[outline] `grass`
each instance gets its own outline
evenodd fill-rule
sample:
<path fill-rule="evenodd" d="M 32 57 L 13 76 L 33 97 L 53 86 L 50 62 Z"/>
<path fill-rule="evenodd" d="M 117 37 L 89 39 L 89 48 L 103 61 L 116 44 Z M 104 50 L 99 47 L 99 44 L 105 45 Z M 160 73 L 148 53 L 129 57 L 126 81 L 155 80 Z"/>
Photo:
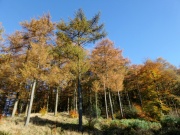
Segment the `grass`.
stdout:
<path fill-rule="evenodd" d="M 91 119 L 91 120 L 83 116 L 83 135 L 120 135 L 118 134 L 127 135 L 160 135 L 179 134 L 179 125 L 177 121 L 177 119 L 173 119 L 166 117 L 161 121 L 163 122 L 151 122 L 143 120 L 137 119 L 123 119 L 119 120 L 117 119 L 113 120 L 109 119 L 104 119 L 100 117 L 99 119 Z M 0 135 L 82 135 L 82 133 L 78 132 L 78 118 L 72 118 L 72 116 L 66 113 L 60 113 L 56 116 L 55 117 L 53 113 L 48 113 L 42 116 L 41 112 L 35 114 L 31 114 L 31 118 L 28 127 L 24 127 L 25 117 L 21 116 L 13 118 L 9 117 L 1 119 L 0 122 Z M 173 125 L 173 120 L 175 121 L 175 126 L 171 127 L 168 125 L 164 123 L 168 122 L 172 122 L 171 125 Z"/>

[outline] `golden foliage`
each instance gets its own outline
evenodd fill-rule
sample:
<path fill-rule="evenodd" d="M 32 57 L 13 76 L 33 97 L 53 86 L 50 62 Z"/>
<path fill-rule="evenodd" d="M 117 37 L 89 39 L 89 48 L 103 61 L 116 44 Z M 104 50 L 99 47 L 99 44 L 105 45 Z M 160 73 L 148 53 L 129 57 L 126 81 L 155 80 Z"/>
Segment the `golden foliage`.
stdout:
<path fill-rule="evenodd" d="M 75 118 L 79 117 L 78 116 L 78 115 L 77 111 L 73 110 L 72 109 L 69 113 L 70 117 Z"/>
<path fill-rule="evenodd" d="M 47 114 L 47 109 L 44 105 L 44 107 L 40 109 L 39 114 L 40 112 L 41 116 L 43 116 Z"/>

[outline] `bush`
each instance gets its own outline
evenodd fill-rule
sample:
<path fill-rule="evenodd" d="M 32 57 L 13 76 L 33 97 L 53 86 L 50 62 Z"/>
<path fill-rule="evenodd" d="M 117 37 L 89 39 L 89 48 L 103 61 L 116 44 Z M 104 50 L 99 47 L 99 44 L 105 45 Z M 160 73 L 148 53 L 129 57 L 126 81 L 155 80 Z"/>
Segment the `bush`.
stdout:
<path fill-rule="evenodd" d="M 78 116 L 78 115 L 77 111 L 73 110 L 72 109 L 69 113 L 70 117 L 73 118 L 77 118 Z"/>
<path fill-rule="evenodd" d="M 126 107 L 124 111 L 124 114 L 126 118 L 138 118 L 139 117 L 138 114 L 138 110 L 137 112 L 136 108 L 132 107 L 132 109 L 131 109 L 128 107 Z"/>
<path fill-rule="evenodd" d="M 0 135 L 12 135 L 9 133 L 4 131 L 0 131 Z"/>
<path fill-rule="evenodd" d="M 174 117 L 170 115 L 166 115 L 162 117 L 161 122 L 162 126 L 165 127 L 175 127 L 179 128 L 180 126 L 180 118 L 178 117 L 179 118 L 175 117 Z"/>
<path fill-rule="evenodd" d="M 93 105 L 92 110 L 92 116 L 95 117 L 96 117 L 96 107 L 97 106 Z M 101 114 L 101 110 L 98 106 L 97 108 L 97 116 L 99 117 Z"/>
<path fill-rule="evenodd" d="M 142 120 L 136 119 L 124 119 L 120 120 L 114 120 L 110 123 L 110 127 L 113 128 L 118 128 L 116 127 L 123 129 L 128 128 L 139 129 L 148 130 L 150 129 L 155 130 L 159 130 L 161 128 L 161 124 L 156 122 L 150 122 Z"/>
<path fill-rule="evenodd" d="M 43 116 L 47 114 L 47 109 L 48 108 L 45 107 L 41 108 L 42 109 L 38 112 L 42 115 L 40 116 Z"/>
<path fill-rule="evenodd" d="M 106 134 L 117 134 L 134 135 L 141 135 L 139 134 L 148 135 L 154 135 L 155 132 L 158 132 L 159 129 L 161 129 L 161 124 L 156 122 L 150 122 L 142 120 L 136 119 L 124 119 L 120 120 L 112 120 L 109 125 L 110 125 L 109 128 L 107 124 L 104 124 L 103 127 L 105 128 L 103 128 Z"/>

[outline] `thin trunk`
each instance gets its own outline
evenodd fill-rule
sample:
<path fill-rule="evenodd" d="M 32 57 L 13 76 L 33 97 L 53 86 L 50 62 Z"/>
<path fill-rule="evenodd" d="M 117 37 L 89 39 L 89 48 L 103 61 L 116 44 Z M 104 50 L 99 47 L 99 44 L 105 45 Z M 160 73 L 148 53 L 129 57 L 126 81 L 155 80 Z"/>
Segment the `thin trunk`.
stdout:
<path fill-rule="evenodd" d="M 90 102 L 89 106 L 90 114 L 90 118 L 91 120 L 92 110 L 92 101 L 91 92 L 91 88 L 89 91 L 89 104 Z"/>
<path fill-rule="evenodd" d="M 48 94 L 47 100 L 46 109 L 48 113 L 49 107 L 49 96 Z"/>
<path fill-rule="evenodd" d="M 28 110 L 26 121 L 25 126 L 28 126 L 30 118 L 30 116 L 32 108 L 34 96 L 36 84 L 36 80 L 34 80 L 32 89 L 31 94 L 31 96 Z"/>
<path fill-rule="evenodd" d="M 17 98 L 14 104 L 12 115 L 11 117 L 14 117 L 17 110 L 17 108 L 19 100 Z"/>
<path fill-rule="evenodd" d="M 19 116 L 22 112 L 23 106 L 23 103 L 19 101 L 21 103 L 20 105 L 19 112 Z"/>
<path fill-rule="evenodd" d="M 78 102 L 77 95 L 76 93 L 75 100 L 75 110 L 78 111 Z"/>
<path fill-rule="evenodd" d="M 77 88 L 78 92 L 78 104 L 79 102 L 78 106 L 79 120 L 79 131 L 83 132 L 81 131 L 83 131 L 82 122 L 82 93 L 81 78 L 81 73 L 80 64 L 80 60 L 79 56 L 77 56 L 78 60 L 77 62 L 78 70 L 78 87 L 77 85 L 78 89 Z M 79 40 L 77 44 L 79 47 L 81 47 Z M 79 32 L 77 37 L 80 38 L 80 34 Z"/>
<path fill-rule="evenodd" d="M 79 131 L 82 131 L 82 92 L 80 78 L 80 74 L 78 77 L 78 94 L 79 104 L 78 108 L 79 116 Z"/>
<path fill-rule="evenodd" d="M 72 102 L 73 102 L 72 98 L 70 98 L 70 112 L 73 108 L 72 107 Z"/>
<path fill-rule="evenodd" d="M 113 109 L 112 101 L 110 91 L 109 92 L 109 98 L 111 111 L 112 120 L 114 120 L 114 116 Z"/>
<path fill-rule="evenodd" d="M 95 92 L 95 99 L 96 111 L 96 117 L 98 120 L 98 111 L 97 108 L 98 110 L 97 99 L 98 101 L 97 96 L 97 92 Z"/>
<path fill-rule="evenodd" d="M 142 99 L 139 86 L 137 83 L 137 87 L 138 95 L 140 100 L 140 104 L 142 108 Z"/>
<path fill-rule="evenodd" d="M 12 113 L 12 117 L 14 117 L 17 110 L 19 99 L 19 92 L 17 92 L 16 97 L 16 98 L 13 109 Z"/>
<path fill-rule="evenodd" d="M 25 116 L 27 116 L 29 105 L 27 102 L 25 113 Z"/>
<path fill-rule="evenodd" d="M 58 96 L 59 91 L 59 87 L 57 87 L 56 91 L 56 95 L 55 108 L 54 115 L 57 116 L 57 112 L 58 104 L 58 100 L 59 94 Z"/>
<path fill-rule="evenodd" d="M 131 103 L 129 97 L 128 91 L 125 91 L 127 98 L 130 111 L 132 108 Z"/>
<path fill-rule="evenodd" d="M 68 96 L 67 108 L 67 111 L 69 115 L 69 98 Z"/>
<path fill-rule="evenodd" d="M 124 116 L 122 107 L 121 96 L 119 90 L 118 93 L 119 104 L 121 115 L 122 119 Z"/>
<path fill-rule="evenodd" d="M 73 108 L 76 112 L 77 110 L 77 92 L 75 88 L 74 92 L 73 105 L 74 108 Z M 76 86 L 75 85 L 75 87 L 76 87 Z"/>
<path fill-rule="evenodd" d="M 106 113 L 106 117 L 108 120 L 108 114 L 107 101 L 106 89 L 105 82 L 104 83 L 104 90 L 105 102 Z"/>

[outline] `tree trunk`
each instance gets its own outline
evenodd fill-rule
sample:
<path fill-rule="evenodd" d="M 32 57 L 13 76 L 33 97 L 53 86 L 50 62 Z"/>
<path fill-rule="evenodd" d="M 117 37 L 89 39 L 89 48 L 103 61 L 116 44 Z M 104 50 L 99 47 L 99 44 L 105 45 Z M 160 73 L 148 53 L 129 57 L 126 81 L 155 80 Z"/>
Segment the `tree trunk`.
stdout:
<path fill-rule="evenodd" d="M 36 84 L 36 80 L 34 80 L 32 89 L 31 94 L 30 103 L 29 104 L 27 116 L 25 124 L 25 126 L 28 126 L 30 118 L 30 116 L 32 108 L 34 96 Z"/>
<path fill-rule="evenodd" d="M 77 92 L 75 88 L 74 93 L 74 97 L 73 101 L 74 99 L 73 106 L 75 108 L 73 108 L 76 112 L 77 110 Z M 76 87 L 76 86 L 75 85 L 75 87 Z"/>
<path fill-rule="evenodd" d="M 79 120 L 79 131 L 83 132 L 81 131 L 83 130 L 82 123 L 82 93 L 81 78 L 80 63 L 80 59 L 78 56 L 78 64 L 77 62 L 78 66 L 78 104 L 79 102 L 78 106 Z"/>
<path fill-rule="evenodd" d="M 12 117 L 14 117 L 17 110 L 19 99 L 18 100 L 19 96 L 19 93 L 17 91 L 16 98 L 13 109 L 12 113 Z"/>
<path fill-rule="evenodd" d="M 78 77 L 78 96 L 79 104 L 78 108 L 79 116 L 79 131 L 83 132 L 82 131 L 82 92 L 80 78 L 80 74 Z"/>
<path fill-rule="evenodd" d="M 120 92 L 118 90 L 118 94 L 119 104 L 121 115 L 122 119 L 124 117 L 123 114 L 123 112 L 122 105 Z"/>
<path fill-rule="evenodd" d="M 57 87 L 56 92 L 56 97 L 55 108 L 54 115 L 57 116 L 57 112 L 58 104 L 58 100 L 59 94 L 58 96 L 59 91 L 59 87 Z"/>
<path fill-rule="evenodd" d="M 19 100 L 17 98 L 14 104 L 12 115 L 11 117 L 14 117 L 17 110 L 18 102 Z"/>
<path fill-rule="evenodd" d="M 98 120 L 98 109 L 97 111 L 98 108 L 97 101 L 98 103 L 97 99 L 98 101 L 97 96 L 97 92 L 95 90 L 95 99 L 96 111 L 96 117 Z"/>
<path fill-rule="evenodd" d="M 111 111 L 112 120 L 114 120 L 114 116 L 113 109 L 112 101 L 110 91 L 109 92 L 109 98 Z"/>
<path fill-rule="evenodd" d="M 140 104 L 142 108 L 142 99 L 139 87 L 138 83 L 137 86 L 138 90 L 137 88 L 138 92 L 138 95 L 140 100 Z"/>
<path fill-rule="evenodd" d="M 105 81 L 104 84 L 104 90 L 105 102 L 106 113 L 106 117 L 108 120 L 108 114 L 107 101 L 107 97 L 106 92 Z"/>
<path fill-rule="evenodd" d="M 90 116 L 90 120 L 92 116 L 92 101 L 91 92 L 91 88 L 89 91 L 89 106 Z"/>
<path fill-rule="evenodd" d="M 128 91 L 125 91 L 127 98 L 130 111 L 132 108 L 131 103 L 129 98 Z"/>
<path fill-rule="evenodd" d="M 25 116 L 27 116 L 29 105 L 27 102 L 25 113 Z"/>
<path fill-rule="evenodd" d="M 69 98 L 68 96 L 67 108 L 67 111 L 69 115 Z"/>
<path fill-rule="evenodd" d="M 23 104 L 23 103 L 19 101 L 21 104 L 20 103 L 19 114 L 18 115 L 22 114 Z"/>
<path fill-rule="evenodd" d="M 46 109 L 48 113 L 48 110 L 49 110 L 49 95 L 48 95 L 48 97 L 47 97 L 47 104 L 46 104 Z M 49 94 L 49 93 L 48 93 Z"/>
<path fill-rule="evenodd" d="M 75 99 L 75 110 L 78 111 L 78 102 L 77 104 L 78 100 L 77 98 L 77 94 L 76 92 Z"/>

